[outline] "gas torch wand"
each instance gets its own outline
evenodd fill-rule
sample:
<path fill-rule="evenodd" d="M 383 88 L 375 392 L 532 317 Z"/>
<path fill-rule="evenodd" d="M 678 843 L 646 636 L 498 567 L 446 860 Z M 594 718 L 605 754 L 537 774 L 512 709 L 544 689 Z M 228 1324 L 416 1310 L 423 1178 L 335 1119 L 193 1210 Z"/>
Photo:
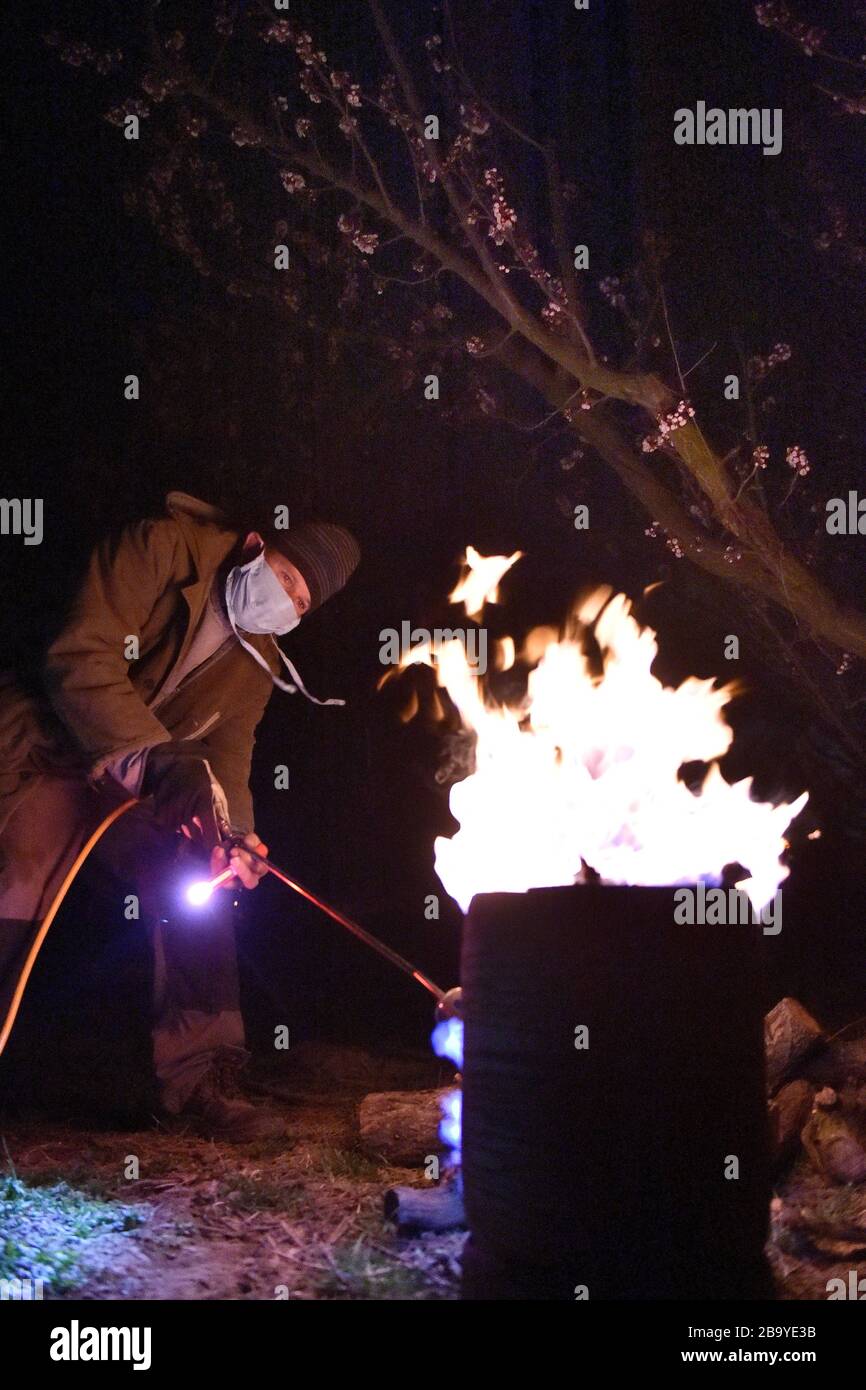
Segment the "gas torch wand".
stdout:
<path fill-rule="evenodd" d="M 243 847 L 246 853 L 260 860 L 279 881 L 307 900 L 393 965 L 425 988 L 436 1000 L 439 1011 L 446 1015 L 456 1011 L 458 999 L 453 998 L 455 991 L 444 991 L 411 963 L 378 938 L 318 896 L 275 864 L 270 858 L 243 844 L 242 837 L 230 837 L 227 844 Z M 234 876 L 234 869 L 228 867 L 215 877 L 192 884 L 187 895 L 192 905 L 203 905 L 214 890 Z"/>

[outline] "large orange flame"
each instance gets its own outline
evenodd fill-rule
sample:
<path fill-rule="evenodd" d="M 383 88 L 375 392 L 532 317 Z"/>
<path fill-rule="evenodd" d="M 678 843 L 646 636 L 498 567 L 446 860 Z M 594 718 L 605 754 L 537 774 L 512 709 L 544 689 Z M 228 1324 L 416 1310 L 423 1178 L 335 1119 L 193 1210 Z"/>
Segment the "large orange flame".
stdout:
<path fill-rule="evenodd" d="M 735 688 L 691 677 L 675 688 L 664 686 L 650 671 L 658 649 L 655 632 L 636 623 L 628 599 L 601 588 L 575 610 L 564 635 L 538 629 L 526 649 L 537 663 L 529 674 L 526 698 L 516 707 L 491 704 L 460 640 L 424 644 L 410 653 L 407 661 L 429 663 L 457 708 L 465 727 L 477 735 L 475 772 L 451 788 L 450 809 L 461 827 L 452 838 L 437 837 L 435 867 L 444 888 L 466 912 L 473 894 L 572 884 L 586 865 L 612 884 L 668 885 L 719 880 L 725 866 L 740 863 L 750 876 L 739 881 L 757 911 L 769 902 L 789 871 L 781 862 L 785 830 L 807 801 L 807 792 L 792 803 L 775 806 L 751 799 L 751 778 L 729 785 L 715 761 L 727 750 L 734 736 L 722 713 Z M 681 764 L 695 760 L 711 763 L 698 796 L 677 776 Z M 602 654 L 601 675 L 583 652 L 590 627 Z M 518 557 L 488 557 L 487 576 Z"/>

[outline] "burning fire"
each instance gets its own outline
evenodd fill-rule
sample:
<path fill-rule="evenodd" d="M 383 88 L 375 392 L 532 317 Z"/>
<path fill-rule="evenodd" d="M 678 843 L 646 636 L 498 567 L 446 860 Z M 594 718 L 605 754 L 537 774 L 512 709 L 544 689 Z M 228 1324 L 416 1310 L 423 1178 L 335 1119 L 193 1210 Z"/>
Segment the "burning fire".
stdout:
<path fill-rule="evenodd" d="M 588 866 L 610 884 L 669 885 L 720 881 L 725 866 L 739 864 L 749 875 L 739 880 L 757 912 L 770 901 L 789 871 L 781 862 L 786 828 L 806 803 L 808 793 L 778 806 L 751 800 L 751 777 L 729 785 L 715 761 L 728 750 L 734 734 L 722 713 L 735 688 L 691 677 L 675 688 L 664 686 L 650 671 L 658 650 L 655 632 L 636 623 L 628 599 L 601 588 L 575 609 L 561 635 L 547 628 L 531 634 L 521 655 L 530 669 L 526 695 L 518 705 L 495 704 L 466 659 L 465 645 L 459 640 L 423 644 L 409 652 L 403 663 L 427 662 L 457 708 L 464 726 L 477 735 L 475 772 L 451 788 L 450 810 L 461 827 L 452 838 L 436 838 L 435 868 L 444 887 L 465 913 L 474 894 L 573 884 Z M 450 597 L 478 615 L 503 574 L 518 557 L 483 557 L 470 548 L 466 553 L 467 574 Z M 698 795 L 677 777 L 681 764 L 697 760 L 710 764 Z M 601 674 L 584 651 L 591 633 L 601 653 Z"/>
<path fill-rule="evenodd" d="M 498 602 L 498 585 L 502 577 L 522 555 L 522 551 L 515 551 L 510 557 L 500 556 L 483 557 L 473 546 L 468 546 L 465 555 L 466 571 L 448 598 L 451 603 L 463 602 L 467 616 L 473 618 L 481 615 L 486 602 Z"/>

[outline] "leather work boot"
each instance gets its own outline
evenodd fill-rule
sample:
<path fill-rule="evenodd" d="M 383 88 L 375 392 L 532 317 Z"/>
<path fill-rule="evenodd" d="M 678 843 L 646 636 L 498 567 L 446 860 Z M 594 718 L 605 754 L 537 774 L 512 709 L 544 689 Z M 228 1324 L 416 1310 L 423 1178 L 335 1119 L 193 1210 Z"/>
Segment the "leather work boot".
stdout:
<path fill-rule="evenodd" d="M 218 1049 L 210 1066 L 181 1110 L 172 1119 L 182 1125 L 188 1120 L 199 1135 L 222 1142 L 243 1143 L 286 1135 L 286 1121 L 279 1113 L 265 1105 L 256 1106 L 242 1096 L 238 1082 L 238 1074 L 249 1060 L 249 1054 L 239 1047 Z"/>

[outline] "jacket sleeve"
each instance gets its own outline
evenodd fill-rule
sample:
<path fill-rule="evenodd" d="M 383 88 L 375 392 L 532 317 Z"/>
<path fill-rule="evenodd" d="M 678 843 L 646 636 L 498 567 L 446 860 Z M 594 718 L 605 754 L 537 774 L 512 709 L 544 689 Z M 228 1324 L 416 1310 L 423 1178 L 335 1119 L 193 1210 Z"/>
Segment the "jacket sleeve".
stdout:
<path fill-rule="evenodd" d="M 148 709 L 130 681 L 130 665 L 124 653 L 128 637 L 139 636 L 159 599 L 173 586 L 177 587 L 191 578 L 189 550 L 175 521 L 167 519 L 139 522 L 124 529 L 118 539 L 108 538 L 95 548 L 65 626 L 46 653 L 44 672 L 46 692 L 57 714 L 91 760 L 90 777 L 99 778 L 108 764 L 122 755 L 169 740 L 169 732 Z"/>
<path fill-rule="evenodd" d="M 260 702 L 252 701 L 241 712 L 228 718 L 202 739 L 201 743 L 207 747 L 213 772 L 225 792 L 232 829 L 248 833 L 254 829 L 254 812 L 249 784 L 253 748 L 255 741 L 255 731 L 262 717 L 270 692 L 266 692 L 265 696 Z"/>

